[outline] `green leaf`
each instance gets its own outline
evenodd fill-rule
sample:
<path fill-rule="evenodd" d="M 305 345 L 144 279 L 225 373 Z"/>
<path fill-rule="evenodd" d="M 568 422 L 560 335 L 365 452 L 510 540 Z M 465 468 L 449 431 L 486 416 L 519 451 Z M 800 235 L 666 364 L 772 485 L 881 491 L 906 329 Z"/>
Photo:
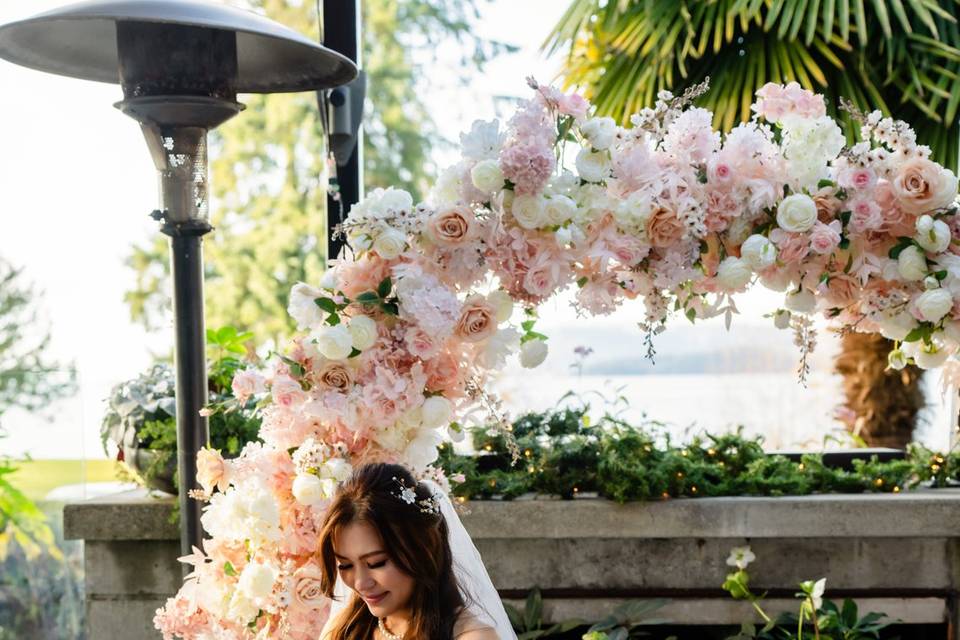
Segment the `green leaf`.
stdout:
<path fill-rule="evenodd" d="M 382 303 L 380 307 L 382 311 L 388 315 L 393 316 L 399 316 L 399 308 L 397 303 L 393 302 L 386 302 Z"/>
<path fill-rule="evenodd" d="M 360 355 L 362 352 L 354 347 L 349 355 L 348 358 L 354 358 Z"/>
<path fill-rule="evenodd" d="M 337 304 L 333 299 L 326 297 L 320 297 L 315 299 L 316 305 L 322 310 L 328 313 L 335 313 L 339 310 L 339 306 Z"/>
<path fill-rule="evenodd" d="M 524 624 L 526 629 L 530 630 L 541 627 L 542 611 L 542 597 L 539 588 L 534 587 L 529 594 L 525 604 L 524 617 Z"/>
<path fill-rule="evenodd" d="M 376 303 L 380 300 L 380 296 L 375 292 L 369 291 L 371 292 L 363 292 L 357 296 L 356 301 L 365 304 L 372 304 Z"/>
<path fill-rule="evenodd" d="M 392 279 L 388 276 L 381 281 L 378 286 L 377 291 L 379 297 L 384 299 L 391 293 L 392 289 Z"/>
<path fill-rule="evenodd" d="M 238 575 L 237 571 L 233 566 L 231 562 L 225 561 L 223 569 L 224 569 L 224 573 L 228 576 L 234 577 Z"/>
<path fill-rule="evenodd" d="M 338 314 L 334 313 L 328 315 L 325 321 L 326 324 L 330 326 L 335 326 L 341 323 L 341 319 Z"/>

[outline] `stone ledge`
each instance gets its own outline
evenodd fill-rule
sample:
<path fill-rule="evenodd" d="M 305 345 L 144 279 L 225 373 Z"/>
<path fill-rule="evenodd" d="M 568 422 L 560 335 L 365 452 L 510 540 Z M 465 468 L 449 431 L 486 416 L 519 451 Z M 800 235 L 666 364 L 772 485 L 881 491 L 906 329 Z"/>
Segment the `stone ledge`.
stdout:
<path fill-rule="evenodd" d="M 661 538 L 952 538 L 960 536 L 960 489 L 939 489 L 890 494 L 832 494 L 807 496 L 703 498 L 617 504 L 603 499 L 583 498 L 574 500 L 536 499 L 531 496 L 512 501 L 472 501 L 463 522 L 473 539 Z M 67 539 L 110 540 L 177 540 L 179 529 L 168 521 L 176 500 L 171 496 L 152 497 L 144 490 L 134 490 L 65 505 L 64 528 Z"/>

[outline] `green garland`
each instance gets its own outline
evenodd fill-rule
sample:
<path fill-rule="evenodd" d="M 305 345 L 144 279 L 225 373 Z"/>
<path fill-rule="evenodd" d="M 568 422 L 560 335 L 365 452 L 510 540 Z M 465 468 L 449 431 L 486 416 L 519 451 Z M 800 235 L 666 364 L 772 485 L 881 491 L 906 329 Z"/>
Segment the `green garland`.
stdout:
<path fill-rule="evenodd" d="M 442 445 L 439 463 L 448 475 L 463 474 L 465 481 L 453 487 L 455 495 L 469 499 L 512 498 L 529 493 L 554 495 L 569 499 L 578 494 L 591 493 L 619 502 L 685 497 L 753 495 L 758 496 L 804 495 L 818 493 L 896 492 L 924 485 L 942 487 L 960 479 L 960 451 L 942 454 L 918 445 L 910 445 L 905 459 L 882 462 L 875 458 L 854 461 L 852 471 L 826 466 L 820 453 L 805 454 L 798 463 L 780 455 L 767 455 L 762 448 L 762 437 L 746 437 L 740 428 L 734 433 L 696 436 L 687 445 L 674 446 L 660 423 L 650 421 L 636 427 L 608 414 L 592 425 L 586 406 L 523 414 L 513 425 L 513 433 L 521 452 L 521 460 L 513 466 L 506 439 L 500 432 L 485 428 L 469 429 L 476 455 L 457 454 L 450 445 Z"/>

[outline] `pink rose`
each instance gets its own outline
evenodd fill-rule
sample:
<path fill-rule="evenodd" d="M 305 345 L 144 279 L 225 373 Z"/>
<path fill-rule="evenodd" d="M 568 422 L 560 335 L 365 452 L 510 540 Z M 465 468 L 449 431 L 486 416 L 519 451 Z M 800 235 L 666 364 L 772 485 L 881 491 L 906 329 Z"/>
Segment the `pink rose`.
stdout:
<path fill-rule="evenodd" d="M 839 245 L 841 238 L 840 232 L 842 228 L 841 221 L 835 220 L 828 225 L 821 222 L 816 223 L 810 234 L 810 239 L 811 249 L 818 254 L 827 254 L 831 252 Z"/>
<path fill-rule="evenodd" d="M 846 189 L 852 189 L 860 191 L 871 189 L 877 184 L 877 175 L 872 169 L 861 167 L 850 167 L 840 172 L 838 179 L 839 185 Z"/>
<path fill-rule="evenodd" d="M 413 356 L 426 360 L 433 357 L 437 352 L 440 346 L 431 335 L 419 327 L 411 327 L 405 334 L 404 339 L 407 349 Z"/>
<path fill-rule="evenodd" d="M 425 370 L 427 375 L 426 388 L 431 391 L 442 392 L 445 396 L 450 397 L 450 392 L 459 388 L 461 381 L 461 373 L 458 361 L 452 354 L 445 352 L 425 363 Z"/>
<path fill-rule="evenodd" d="M 859 233 L 867 231 L 879 230 L 883 224 L 884 220 L 880 206 L 872 200 L 860 198 L 852 201 L 849 205 L 851 212 L 850 225 L 853 230 Z"/>
<path fill-rule="evenodd" d="M 572 116 L 577 119 L 581 119 L 585 117 L 590 104 L 584 97 L 576 93 L 571 93 L 559 97 L 557 101 L 557 106 L 560 113 Z"/>
<path fill-rule="evenodd" d="M 237 372 L 233 378 L 231 387 L 234 395 L 241 404 L 245 404 L 251 395 L 265 391 L 265 381 L 263 377 L 255 371 L 247 369 Z"/>
<path fill-rule="evenodd" d="M 826 286 L 825 297 L 830 306 L 840 308 L 848 306 L 857 300 L 860 289 L 855 279 L 848 275 L 844 274 L 831 275 Z"/>
<path fill-rule="evenodd" d="M 902 209 L 909 213 L 918 215 L 949 206 L 956 199 L 958 185 L 957 178 L 952 172 L 925 158 L 916 157 L 908 160 L 902 165 L 892 183 L 893 189 Z"/>
<path fill-rule="evenodd" d="M 778 249 L 778 261 L 787 264 L 798 262 L 804 258 L 809 253 L 810 247 L 810 240 L 806 234 L 798 233 L 790 233 L 778 228 L 771 231 L 769 235 L 770 240 L 776 244 Z"/>
<path fill-rule="evenodd" d="M 271 394 L 275 403 L 284 407 L 293 407 L 303 403 L 307 397 L 299 382 L 287 376 L 276 376 L 271 385 Z"/>
<path fill-rule="evenodd" d="M 229 466 L 218 451 L 207 448 L 203 448 L 197 452 L 197 479 L 206 494 L 211 494 L 215 487 L 222 492 L 226 490 L 229 485 Z"/>
<path fill-rule="evenodd" d="M 465 341 L 473 343 L 482 341 L 487 339 L 496 331 L 497 325 L 495 318 L 496 312 L 483 296 L 475 295 L 466 300 L 462 309 L 461 314 L 454 331 L 456 335 Z"/>
<path fill-rule="evenodd" d="M 683 224 L 674 211 L 661 206 L 652 212 L 647 221 L 646 228 L 648 239 L 651 245 L 658 248 L 667 248 L 679 242 L 683 236 L 685 230 Z"/>

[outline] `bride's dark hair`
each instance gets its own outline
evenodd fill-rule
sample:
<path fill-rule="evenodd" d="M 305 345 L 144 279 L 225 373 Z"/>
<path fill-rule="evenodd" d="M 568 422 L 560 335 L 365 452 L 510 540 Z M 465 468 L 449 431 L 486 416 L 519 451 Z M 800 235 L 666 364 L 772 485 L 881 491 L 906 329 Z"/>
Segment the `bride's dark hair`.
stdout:
<path fill-rule="evenodd" d="M 337 563 L 333 544 L 338 534 L 348 525 L 355 522 L 366 522 L 379 533 L 389 557 L 405 573 L 415 579 L 410 604 L 412 617 L 404 638 L 408 640 L 452 640 L 456 616 L 466 605 L 455 577 L 446 521 L 440 512 L 423 511 L 421 502 L 432 498 L 431 490 L 422 483 L 417 483 L 408 470 L 400 465 L 377 463 L 358 467 L 349 480 L 340 486 L 328 509 L 320 534 L 317 552 L 322 570 L 322 591 L 332 599 L 338 574 Z M 329 640 L 368 640 L 374 636 L 377 621 L 360 597 L 351 597 L 334 628 L 330 630 Z M 401 487 L 397 480 L 407 487 L 415 487 L 416 501 L 411 504 L 400 498 Z"/>

